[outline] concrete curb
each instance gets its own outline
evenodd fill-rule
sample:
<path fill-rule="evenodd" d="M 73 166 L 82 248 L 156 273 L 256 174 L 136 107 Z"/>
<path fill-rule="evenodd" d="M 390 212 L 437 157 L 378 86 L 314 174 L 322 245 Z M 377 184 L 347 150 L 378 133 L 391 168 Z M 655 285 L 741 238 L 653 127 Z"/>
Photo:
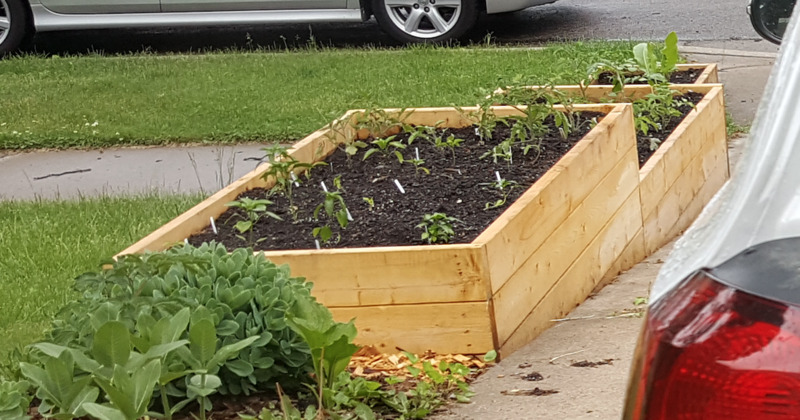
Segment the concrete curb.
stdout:
<path fill-rule="evenodd" d="M 753 51 L 733 50 L 716 48 L 712 48 L 688 46 L 679 46 L 679 52 L 687 54 L 712 55 L 753 58 L 762 58 L 773 59 L 777 58 L 777 53 Z"/>

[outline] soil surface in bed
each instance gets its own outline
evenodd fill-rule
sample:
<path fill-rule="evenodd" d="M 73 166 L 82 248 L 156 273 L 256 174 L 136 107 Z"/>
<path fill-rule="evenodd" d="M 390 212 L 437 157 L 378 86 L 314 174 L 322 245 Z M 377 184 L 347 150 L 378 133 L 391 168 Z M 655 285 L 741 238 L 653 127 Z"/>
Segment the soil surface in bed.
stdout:
<path fill-rule="evenodd" d="M 695 69 L 690 69 L 673 72 L 669 78 L 669 83 L 676 84 L 693 84 L 697 80 L 704 70 L 700 68 Z M 613 73 L 605 72 L 598 75 L 598 80 L 592 84 L 601 85 L 609 85 L 613 84 Z M 638 81 L 632 81 L 628 84 L 648 84 L 647 81 L 640 80 Z"/>
<path fill-rule="evenodd" d="M 401 151 L 405 159 L 414 159 L 418 153 L 429 173 L 408 162 L 401 164 L 392 152 L 385 156 L 379 152 L 362 161 L 364 154 L 372 145 L 349 157 L 339 148 L 325 160 L 327 165 L 313 168 L 308 179 L 300 175 L 301 185 L 293 190 L 293 204 L 297 208 L 296 215 L 290 214 L 288 198 L 281 194 L 271 194 L 265 189 L 252 189 L 239 197 L 266 198 L 274 202 L 268 209 L 281 217 L 283 222 L 264 215 L 255 225 L 254 236 L 259 242 L 249 245 L 246 234 L 241 234 L 233 228 L 237 221 L 245 220 L 244 212 L 231 207 L 216 220 L 217 235 L 210 226 L 187 240 L 195 245 L 211 241 L 221 242 L 229 248 L 252 246 L 258 250 L 314 249 L 316 245 L 312 230 L 327 224 L 334 232 L 331 242 L 320 244 L 322 248 L 336 248 L 428 244 L 420 238 L 425 228 L 417 228 L 425 214 L 444 213 L 457 219 L 453 224 L 454 233 L 451 243 L 467 243 L 473 240 L 581 139 L 590 129 L 591 121 L 602 119 L 602 114 L 584 111 L 578 118 L 578 126 L 565 140 L 551 121 L 546 125 L 549 130 L 538 143 L 538 152 L 534 146 L 525 155 L 519 142 L 515 142 L 511 161 L 481 156 L 510 136 L 510 127 L 499 123 L 491 138 L 482 142 L 474 127 L 441 130 L 440 134 L 446 139 L 450 134 L 465 141 L 456 149 L 438 148 L 425 139 L 418 139 Z M 353 219 L 344 230 L 321 211 L 318 220 L 313 218 L 314 209 L 324 201 L 322 182 L 333 192 L 335 177 L 340 177 L 343 197 Z M 502 190 L 496 187 L 498 173 L 503 180 L 515 183 Z M 394 140 L 406 143 L 410 134 L 401 132 Z M 505 204 L 486 210 L 486 203 L 494 204 L 505 197 Z M 405 192 L 401 193 L 394 180 L 399 182 Z"/>

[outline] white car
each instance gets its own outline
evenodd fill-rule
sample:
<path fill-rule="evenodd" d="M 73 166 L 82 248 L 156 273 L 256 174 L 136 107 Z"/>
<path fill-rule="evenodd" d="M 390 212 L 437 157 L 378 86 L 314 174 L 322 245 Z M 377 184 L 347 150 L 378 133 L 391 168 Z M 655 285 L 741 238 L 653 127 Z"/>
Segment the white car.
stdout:
<path fill-rule="evenodd" d="M 184 26 L 225 26 L 286 23 L 337 22 L 359 22 L 375 17 L 384 31 L 401 42 L 438 42 L 460 37 L 474 25 L 479 14 L 483 12 L 490 14 L 515 11 L 556 1 L 552 0 L 0 0 L 0 55 L 14 50 L 36 31 L 123 28 L 177 27 Z"/>

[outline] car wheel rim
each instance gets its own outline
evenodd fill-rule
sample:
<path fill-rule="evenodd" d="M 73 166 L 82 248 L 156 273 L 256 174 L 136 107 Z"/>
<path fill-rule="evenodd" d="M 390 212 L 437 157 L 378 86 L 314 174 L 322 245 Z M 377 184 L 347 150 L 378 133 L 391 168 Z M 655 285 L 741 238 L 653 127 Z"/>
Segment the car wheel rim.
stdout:
<path fill-rule="evenodd" d="M 9 34 L 10 29 L 11 19 L 10 10 L 8 5 L 7 0 L 0 0 L 0 44 L 4 43 Z"/>
<path fill-rule="evenodd" d="M 422 39 L 429 39 L 441 36 L 449 32 L 459 20 L 462 10 L 462 0 L 385 0 L 385 8 L 393 24 L 405 33 L 411 36 Z"/>

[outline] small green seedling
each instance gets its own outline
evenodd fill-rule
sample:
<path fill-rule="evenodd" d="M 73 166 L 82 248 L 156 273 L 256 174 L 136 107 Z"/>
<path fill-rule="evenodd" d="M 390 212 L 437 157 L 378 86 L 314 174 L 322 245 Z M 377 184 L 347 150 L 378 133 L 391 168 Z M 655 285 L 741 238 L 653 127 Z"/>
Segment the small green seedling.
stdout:
<path fill-rule="evenodd" d="M 369 197 L 362 197 L 362 200 L 369 206 L 369 210 L 372 211 L 374 210 L 375 206 L 375 202 L 373 198 Z"/>
<path fill-rule="evenodd" d="M 322 210 L 327 215 L 328 219 L 336 220 L 339 225 L 342 229 L 346 228 L 350 220 L 350 215 L 342 194 L 341 178 L 337 177 L 334 181 L 334 185 L 338 191 L 323 191 L 324 197 L 323 202 L 316 207 L 313 213 L 314 220 L 319 220 L 319 215 Z M 312 234 L 314 238 L 319 238 L 322 242 L 327 243 L 332 239 L 333 231 L 330 225 L 327 224 L 323 226 L 314 228 Z"/>
<path fill-rule="evenodd" d="M 423 221 L 416 226 L 417 228 L 424 229 L 424 231 L 421 235 L 421 239 L 428 242 L 429 244 L 438 243 L 450 243 L 455 234 L 454 231 L 453 224 L 460 221 L 458 218 L 451 217 L 444 213 L 425 214 L 423 217 Z"/>
<path fill-rule="evenodd" d="M 263 149 L 266 153 L 266 159 L 270 166 L 268 170 L 261 175 L 262 179 L 267 180 L 270 178 L 274 179 L 274 185 L 270 192 L 273 193 L 283 192 L 289 201 L 289 209 L 294 215 L 295 209 L 293 202 L 293 186 L 299 185 L 300 181 L 294 174 L 299 170 L 303 170 L 307 171 L 317 166 L 327 165 L 323 162 L 307 163 L 296 160 L 293 156 L 289 154 L 287 148 L 279 144 L 274 145 Z"/>
<path fill-rule="evenodd" d="M 464 141 L 464 139 L 457 138 L 452 133 L 446 137 L 448 138 L 438 137 L 434 137 L 434 147 L 441 149 L 450 149 L 453 159 L 453 164 L 455 165 L 456 156 L 455 155 L 455 149 L 461 145 Z"/>
<path fill-rule="evenodd" d="M 400 150 L 406 148 L 406 145 L 399 141 L 395 140 L 396 136 L 393 135 L 386 138 L 373 140 L 371 143 L 376 146 L 366 151 L 362 159 L 365 160 L 378 151 L 384 156 L 388 156 L 393 152 L 401 164 L 404 160 Z"/>
<path fill-rule="evenodd" d="M 234 227 L 238 231 L 242 234 L 248 233 L 247 240 L 242 236 L 238 236 L 247 242 L 249 246 L 253 246 L 257 242 L 254 242 L 254 233 L 253 226 L 265 215 L 271 217 L 277 220 L 282 220 L 282 218 L 273 212 L 268 211 L 268 206 L 272 204 L 272 201 L 265 199 L 254 199 L 243 197 L 237 200 L 225 204 L 227 206 L 241 209 L 245 212 L 247 219 L 238 221 Z"/>
<path fill-rule="evenodd" d="M 507 199 L 512 189 L 518 185 L 516 181 L 510 180 L 506 180 L 500 176 L 499 172 L 496 172 L 496 181 L 489 183 L 483 183 L 478 185 L 483 185 L 495 188 L 502 192 L 503 196 L 502 198 L 497 200 L 494 202 L 489 202 L 485 203 L 484 210 L 488 210 L 497 208 L 503 206 L 507 201 Z"/>

